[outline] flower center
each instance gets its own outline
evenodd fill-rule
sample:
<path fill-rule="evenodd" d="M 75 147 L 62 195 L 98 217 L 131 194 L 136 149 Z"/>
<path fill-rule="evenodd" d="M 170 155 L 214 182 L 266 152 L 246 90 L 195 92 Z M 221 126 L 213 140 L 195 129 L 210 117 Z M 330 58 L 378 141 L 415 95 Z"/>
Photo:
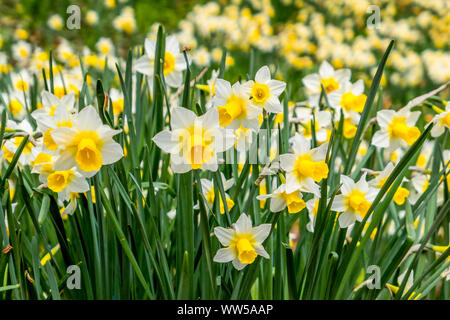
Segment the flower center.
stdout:
<path fill-rule="evenodd" d="M 361 113 L 363 111 L 365 103 L 367 96 L 363 94 L 356 96 L 351 92 L 346 92 L 348 93 L 343 94 L 341 100 L 341 106 L 347 111 L 353 111 Z"/>
<path fill-rule="evenodd" d="M 165 54 L 164 61 L 164 65 L 163 69 L 164 75 L 165 75 L 169 74 L 175 70 L 175 59 L 173 55 L 169 52 L 166 51 Z"/>
<path fill-rule="evenodd" d="M 252 264 L 257 256 L 257 254 L 253 246 L 253 238 L 250 234 L 246 234 L 244 235 L 238 235 L 236 240 L 235 241 L 235 247 L 237 251 L 238 258 L 242 264 Z"/>
<path fill-rule="evenodd" d="M 449 112 L 442 118 L 441 119 L 441 124 L 447 126 L 449 129 L 450 127 L 450 112 Z"/>
<path fill-rule="evenodd" d="M 265 84 L 255 83 L 252 88 L 252 98 L 254 103 L 261 106 L 264 105 L 265 101 L 270 97 L 270 92 L 268 86 Z"/>
<path fill-rule="evenodd" d="M 12 115 L 15 116 L 19 114 L 22 111 L 23 107 L 21 103 L 19 101 L 15 100 L 11 100 L 9 105 L 8 108 Z"/>
<path fill-rule="evenodd" d="M 339 84 L 335 79 L 331 77 L 331 78 L 322 79 L 321 82 L 324 88 L 326 93 L 329 94 L 329 93 L 338 89 L 339 89 Z"/>
<path fill-rule="evenodd" d="M 416 127 L 411 127 L 406 125 L 406 121 L 404 117 L 397 117 L 392 120 L 392 122 L 389 126 L 388 130 L 391 138 L 399 138 L 404 140 L 408 145 L 412 145 L 417 139 L 420 135 L 420 130 Z"/>
<path fill-rule="evenodd" d="M 237 118 L 244 118 L 246 115 L 246 102 L 243 98 L 233 95 L 228 98 L 225 106 L 218 106 L 219 118 L 219 122 L 221 126 L 225 127 L 231 124 L 232 121 Z"/>
<path fill-rule="evenodd" d="M 55 192 L 60 192 L 65 189 L 70 182 L 74 176 L 74 174 L 71 170 L 67 170 L 65 171 L 56 171 L 50 174 L 47 179 L 47 184 L 50 189 Z"/>
<path fill-rule="evenodd" d="M 328 176 L 328 168 L 327 164 L 323 161 L 313 161 L 309 154 L 299 155 L 296 161 L 294 168 L 294 172 L 298 180 L 301 181 L 306 178 L 312 178 L 315 182 L 319 182 Z"/>
<path fill-rule="evenodd" d="M 289 194 L 285 192 L 282 193 L 282 197 L 283 197 L 287 204 L 289 214 L 290 213 L 296 213 L 300 211 L 306 207 L 306 204 L 303 199 L 299 196 L 299 193 L 300 192 L 296 191 Z"/>
<path fill-rule="evenodd" d="M 199 169 L 203 163 L 210 162 L 214 154 L 214 150 L 211 148 L 214 138 L 209 131 L 201 127 L 193 125 L 183 132 L 183 133 L 180 137 L 180 141 L 182 144 L 182 148 L 186 162 L 190 164 L 192 169 Z"/>
<path fill-rule="evenodd" d="M 94 139 L 88 138 L 83 138 L 78 145 L 76 154 L 75 159 L 81 169 L 88 172 L 98 170 L 101 168 L 102 162 L 102 156 L 100 150 L 98 149 Z"/>
<path fill-rule="evenodd" d="M 365 194 L 358 190 L 353 190 L 351 193 L 346 196 L 346 206 L 347 208 L 363 217 L 367 212 L 371 205 L 365 198 Z"/>
<path fill-rule="evenodd" d="M 347 139 L 350 139 L 354 137 L 356 133 L 357 129 L 357 126 L 356 126 L 352 123 L 350 118 L 346 118 L 344 121 L 343 128 L 344 137 Z"/>

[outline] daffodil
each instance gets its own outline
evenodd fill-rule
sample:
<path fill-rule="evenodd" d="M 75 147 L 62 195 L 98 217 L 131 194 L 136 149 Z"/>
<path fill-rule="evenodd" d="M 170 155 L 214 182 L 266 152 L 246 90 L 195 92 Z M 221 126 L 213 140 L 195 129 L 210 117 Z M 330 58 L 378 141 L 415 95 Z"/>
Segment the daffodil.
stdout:
<path fill-rule="evenodd" d="M 342 107 L 344 113 L 355 112 L 362 113 L 367 97 L 364 93 L 364 83 L 362 79 L 361 79 L 352 84 L 349 80 L 348 82 L 344 82 L 340 88 L 328 94 L 328 99 L 330 104 L 335 110 L 338 115 Z"/>
<path fill-rule="evenodd" d="M 153 139 L 156 145 L 166 152 L 171 154 L 171 168 L 176 173 L 184 173 L 194 169 L 203 169 L 212 171 L 216 171 L 218 167 L 217 153 L 225 151 L 233 146 L 235 138 L 232 130 L 226 130 L 219 125 L 219 115 L 216 108 L 211 108 L 203 115 L 199 117 L 192 111 L 182 107 L 176 107 L 172 109 L 171 118 L 171 125 L 172 131 L 164 130 L 158 133 Z"/>
<path fill-rule="evenodd" d="M 283 210 L 287 207 L 289 213 L 295 213 L 299 212 L 305 208 L 306 204 L 302 197 L 302 195 L 299 190 L 289 193 L 286 192 L 286 184 L 281 184 L 278 188 L 274 190 L 272 194 L 268 194 L 260 195 L 256 197 L 258 200 L 262 200 L 271 199 L 270 206 L 270 212 L 279 212 Z"/>
<path fill-rule="evenodd" d="M 314 109 L 304 107 L 296 108 L 296 112 L 297 118 L 300 122 L 299 131 L 302 135 L 310 141 L 312 140 L 312 123 L 314 119 L 315 136 L 316 140 L 319 144 L 326 143 L 329 139 L 331 134 L 331 114 L 328 110 L 317 111 Z"/>
<path fill-rule="evenodd" d="M 283 109 L 279 100 L 279 97 L 285 89 L 287 83 L 277 80 L 271 79 L 270 69 L 266 66 L 262 66 L 257 72 L 255 76 L 255 80 L 252 86 L 251 91 L 251 102 L 256 106 L 260 107 L 264 109 L 270 113 L 279 113 L 283 111 Z"/>
<path fill-rule="evenodd" d="M 243 83 L 237 82 L 232 86 L 228 81 L 221 79 L 217 79 L 215 83 L 215 87 L 214 106 L 216 106 L 219 114 L 219 122 L 222 127 L 228 127 L 235 130 L 241 127 L 251 129 L 256 132 L 259 128 L 259 121 L 258 117 L 262 112 L 262 108 L 253 105 L 250 100 L 251 90 L 254 81 L 248 81 Z"/>
<path fill-rule="evenodd" d="M 377 189 L 381 189 L 394 169 L 394 165 L 390 162 L 386 166 L 384 170 L 378 174 L 377 174 L 375 178 L 369 181 L 369 185 L 374 188 Z M 410 194 L 409 190 L 403 187 L 399 186 L 395 193 L 393 197 L 394 202 L 398 205 L 402 205 L 404 204 L 406 199 L 409 195 Z"/>
<path fill-rule="evenodd" d="M 433 137 L 437 137 L 443 134 L 444 133 L 446 128 L 450 130 L 450 102 L 447 102 L 446 107 L 444 111 L 439 110 L 439 112 L 433 119 L 434 126 L 431 130 L 431 134 Z"/>
<path fill-rule="evenodd" d="M 182 84 L 182 71 L 186 69 L 186 63 L 183 55 L 180 51 L 179 43 L 176 37 L 172 35 L 166 38 L 165 47 L 163 71 L 165 80 L 168 86 L 176 88 L 180 87 Z M 134 65 L 137 71 L 151 77 L 154 75 L 154 64 L 156 45 L 156 41 L 147 37 L 144 44 L 145 54 L 136 61 Z"/>
<path fill-rule="evenodd" d="M 335 70 L 332 65 L 325 61 L 320 64 L 318 73 L 308 75 L 302 79 L 302 81 L 307 91 L 309 104 L 314 107 L 318 106 L 321 90 L 322 85 L 327 95 L 341 88 L 344 84 L 350 80 L 351 74 L 350 69 L 345 69 Z"/>
<path fill-rule="evenodd" d="M 51 137 L 57 146 L 60 153 L 54 164 L 54 169 L 58 171 L 64 171 L 76 167 L 88 176 L 92 176 L 104 165 L 110 164 L 120 160 L 123 156 L 123 150 L 121 146 L 111 138 L 122 130 L 113 130 L 107 125 L 103 125 L 101 120 L 95 108 L 91 106 L 86 106 L 73 118 L 71 127 L 59 127 L 51 131 Z"/>
<path fill-rule="evenodd" d="M 323 144 L 317 148 L 311 149 L 310 141 L 297 133 L 293 138 L 293 147 L 292 147 L 294 154 L 284 154 L 280 155 L 280 164 L 282 169 L 286 171 L 286 192 L 291 193 L 297 190 L 304 192 L 308 192 L 320 196 L 320 187 L 315 183 L 318 183 L 328 176 L 329 168 L 325 162 L 326 152 L 328 147 L 328 143 Z"/>
<path fill-rule="evenodd" d="M 24 118 L 27 113 L 26 107 L 27 105 L 24 99 L 24 96 L 22 92 L 16 91 L 12 91 L 9 95 L 5 93 L 2 94 L 3 101 L 5 102 L 8 109 L 10 113 L 15 120 L 20 120 L 24 119 Z"/>
<path fill-rule="evenodd" d="M 378 194 L 378 190 L 369 186 L 368 182 L 366 180 L 366 173 L 364 173 L 358 182 L 355 183 L 351 178 L 341 174 L 341 181 L 342 185 L 341 190 L 341 194 L 336 196 L 332 204 L 331 208 L 333 211 L 342 212 L 339 217 L 339 224 L 341 228 L 346 228 L 353 224 L 356 221 L 362 221 L 366 215 L 373 201 Z"/>
<path fill-rule="evenodd" d="M 206 179 L 201 179 L 201 189 L 209 207 L 212 208 L 214 204 L 215 196 L 214 184 L 213 181 Z M 226 180 L 222 172 L 221 177 L 224 189 L 226 191 L 231 188 L 234 183 L 234 179 Z M 234 202 L 229 195 L 225 193 L 227 207 L 229 211 L 233 208 Z M 223 201 L 221 196 L 219 192 L 219 198 L 220 214 L 224 214 L 225 212 Z M 198 210 L 198 204 L 193 208 Z"/>
<path fill-rule="evenodd" d="M 378 125 L 380 126 L 380 130 L 375 133 L 372 140 L 372 144 L 381 148 L 389 148 L 390 150 L 394 150 L 403 145 L 412 145 L 417 140 L 420 135 L 420 130 L 415 125 L 421 113 L 420 111 L 412 112 L 409 107 L 405 107 L 397 111 L 391 110 L 382 110 L 378 112 L 376 117 Z"/>
<path fill-rule="evenodd" d="M 252 220 L 243 212 L 237 221 L 231 228 L 215 227 L 214 232 L 220 243 L 226 248 L 219 249 L 213 259 L 215 262 L 224 263 L 232 261 L 233 266 L 238 270 L 241 270 L 249 264 L 253 263 L 258 255 L 268 259 L 270 257 L 262 245 L 262 244 L 269 235 L 271 230 L 271 224 L 262 224 L 256 227 L 252 227 Z"/>
<path fill-rule="evenodd" d="M 23 132 L 23 135 L 17 135 L 5 141 L 2 147 L 3 154 L 3 158 L 11 162 L 17 150 L 22 143 L 25 138 L 25 134 L 32 136 L 33 132 L 32 128 L 29 122 L 25 119 L 18 124 L 11 120 L 7 120 L 6 127 L 10 130 L 19 131 Z M 19 157 L 18 162 L 21 166 L 29 165 L 35 156 L 36 149 L 32 142 L 28 140 L 25 145 Z"/>

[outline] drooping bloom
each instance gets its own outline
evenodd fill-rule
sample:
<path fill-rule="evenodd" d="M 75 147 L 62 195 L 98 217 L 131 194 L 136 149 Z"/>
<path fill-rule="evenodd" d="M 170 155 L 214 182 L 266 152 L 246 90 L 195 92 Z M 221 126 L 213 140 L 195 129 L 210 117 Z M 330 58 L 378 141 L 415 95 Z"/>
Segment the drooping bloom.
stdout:
<path fill-rule="evenodd" d="M 391 110 L 382 110 L 378 112 L 376 117 L 380 130 L 375 133 L 372 141 L 373 145 L 382 148 L 388 148 L 394 150 L 403 145 L 412 145 L 417 140 L 420 135 L 420 130 L 414 125 L 422 112 L 419 111 L 412 112 L 409 107 L 405 107 L 397 111 Z"/>
<path fill-rule="evenodd" d="M 278 80 L 271 79 L 270 69 L 266 66 L 262 66 L 257 72 L 255 76 L 255 80 L 251 89 L 251 101 L 254 105 L 262 108 L 271 113 L 279 113 L 283 111 L 279 98 L 286 86 L 286 83 Z"/>
<path fill-rule="evenodd" d="M 194 169 L 203 169 L 212 171 L 216 171 L 218 167 L 217 153 L 225 151 L 233 146 L 235 139 L 232 130 L 226 130 L 219 125 L 219 116 L 216 108 L 211 108 L 203 115 L 199 117 L 192 111 L 182 107 L 176 107 L 172 109 L 171 118 L 171 123 L 172 131 L 164 130 L 158 133 L 153 139 L 157 146 L 166 152 L 171 154 L 171 168 L 176 173 L 184 173 Z"/>
<path fill-rule="evenodd" d="M 309 141 L 305 138 L 296 133 L 293 139 L 293 148 L 294 154 L 284 154 L 280 155 L 280 164 L 282 169 L 286 171 L 286 192 L 289 194 L 297 190 L 304 192 L 310 192 L 320 197 L 320 189 L 317 183 L 328 176 L 328 167 L 324 160 L 325 160 L 328 143 L 324 143 L 320 147 L 312 149 Z"/>
<path fill-rule="evenodd" d="M 59 127 L 51 131 L 51 136 L 60 151 L 58 158 L 54 164 L 54 170 L 59 171 L 63 171 L 68 170 L 74 167 L 81 169 L 86 176 L 92 176 L 104 165 L 111 164 L 119 160 L 123 157 L 123 150 L 120 144 L 114 141 L 112 137 L 122 131 L 120 130 L 113 130 L 107 125 L 103 124 L 95 108 L 91 106 L 86 106 L 73 118 L 71 127 Z"/>
<path fill-rule="evenodd" d="M 176 37 L 172 35 L 166 38 L 165 47 L 163 71 L 165 80 L 168 86 L 176 88 L 182 86 L 182 71 L 186 69 L 186 63 L 183 55 L 180 51 L 179 43 Z M 134 65 L 137 71 L 151 77 L 154 75 L 154 61 L 155 57 L 156 41 L 147 37 L 144 44 L 145 54 L 136 61 Z"/>
<path fill-rule="evenodd" d="M 320 66 L 318 73 L 308 75 L 302 79 L 302 81 L 307 90 L 308 97 L 309 103 L 312 107 L 317 107 L 319 102 L 320 94 L 322 90 L 321 87 L 322 84 L 327 95 L 334 91 L 339 89 L 342 85 L 350 80 L 351 74 L 350 69 L 345 69 L 335 70 L 327 61 L 323 61 Z"/>
<path fill-rule="evenodd" d="M 433 128 L 431 130 L 431 134 L 433 137 L 437 137 L 441 135 L 445 132 L 445 128 L 450 129 L 450 102 L 447 102 L 445 110 L 437 114 L 432 121 L 434 124 Z"/>
<path fill-rule="evenodd" d="M 254 81 L 249 81 L 242 83 L 237 82 L 232 86 L 228 81 L 221 79 L 217 79 L 215 83 L 215 89 L 214 104 L 217 108 L 219 115 L 219 122 L 222 127 L 228 127 L 235 130 L 242 126 L 258 132 L 259 126 L 258 116 L 262 113 L 262 108 L 254 106 L 250 101 L 251 89 Z"/>
<path fill-rule="evenodd" d="M 282 183 L 278 188 L 274 190 L 272 194 L 265 194 L 255 197 L 259 200 L 271 199 L 270 206 L 270 212 L 279 212 L 283 210 L 287 207 L 289 213 L 296 213 L 302 210 L 306 207 L 306 204 L 302 197 L 302 195 L 299 190 L 289 193 L 286 192 L 286 185 Z"/>
<path fill-rule="evenodd" d="M 342 212 L 339 218 L 339 224 L 342 229 L 350 226 L 356 221 L 362 221 L 376 196 L 377 196 L 379 190 L 370 187 L 366 179 L 366 173 L 364 173 L 358 182 L 355 183 L 350 177 L 341 174 L 341 181 L 342 185 L 341 190 L 341 194 L 336 196 L 331 208 L 333 211 Z"/>
<path fill-rule="evenodd" d="M 214 233 L 220 242 L 225 248 L 219 249 L 213 259 L 215 262 L 224 263 L 232 261 L 233 266 L 238 270 L 241 270 L 249 264 L 253 263 L 258 255 L 268 259 L 270 257 L 262 245 L 262 244 L 269 235 L 271 230 L 271 224 L 262 224 L 256 227 L 252 227 L 252 220 L 244 213 L 242 213 L 238 220 L 229 229 L 221 227 L 214 228 Z"/>

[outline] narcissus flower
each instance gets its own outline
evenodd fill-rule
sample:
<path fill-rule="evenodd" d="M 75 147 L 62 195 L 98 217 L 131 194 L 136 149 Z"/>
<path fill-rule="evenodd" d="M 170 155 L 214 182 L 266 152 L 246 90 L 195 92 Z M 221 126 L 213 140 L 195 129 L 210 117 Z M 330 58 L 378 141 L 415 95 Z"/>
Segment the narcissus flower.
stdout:
<path fill-rule="evenodd" d="M 302 135 L 310 141 L 312 140 L 312 122 L 314 119 L 314 124 L 316 141 L 320 144 L 328 141 L 331 134 L 331 114 L 328 110 L 316 111 L 315 107 L 314 109 L 304 107 L 300 107 L 296 109 L 296 114 L 300 122 L 300 126 L 299 130 Z"/>
<path fill-rule="evenodd" d="M 440 112 L 434 117 L 433 121 L 434 125 L 432 129 L 431 130 L 431 134 L 433 137 L 437 137 L 443 134 L 444 133 L 446 128 L 450 130 L 450 102 L 447 102 L 446 107 L 444 111 L 437 109 L 439 108 L 433 108 L 438 111 Z"/>
<path fill-rule="evenodd" d="M 269 198 L 271 199 L 270 206 L 270 212 L 279 212 L 283 210 L 287 207 L 289 213 L 296 213 L 302 210 L 306 207 L 306 204 L 302 197 L 302 195 L 299 190 L 289 193 L 286 192 L 286 185 L 282 183 L 278 188 L 274 190 L 272 194 L 268 194 L 260 195 L 256 197 L 259 200 L 264 200 Z"/>
<path fill-rule="evenodd" d="M 251 80 L 243 83 L 236 82 L 232 87 L 228 81 L 221 79 L 217 79 L 215 83 L 215 87 L 214 106 L 216 106 L 219 114 L 219 122 L 222 127 L 228 127 L 236 130 L 240 127 L 248 128 L 258 132 L 259 126 L 258 116 L 262 113 L 262 108 L 254 106 L 250 101 L 251 90 L 253 83 Z"/>
<path fill-rule="evenodd" d="M 262 66 L 257 72 L 255 76 L 255 80 L 251 88 L 251 102 L 256 106 L 261 107 L 268 112 L 273 113 L 279 113 L 283 111 L 281 104 L 278 98 L 282 93 L 286 87 L 286 83 L 278 80 L 272 80 L 269 68 L 266 66 Z"/>
<path fill-rule="evenodd" d="M 355 183 L 351 178 L 341 174 L 341 181 L 342 185 L 341 190 L 341 194 L 336 196 L 331 208 L 333 211 L 342 212 L 339 218 L 339 224 L 342 229 L 350 226 L 356 221 L 362 221 L 376 196 L 377 196 L 379 190 L 370 187 L 366 179 L 366 173 L 364 173 L 358 182 Z"/>
<path fill-rule="evenodd" d="M 340 89 L 342 85 L 350 80 L 351 74 L 350 69 L 345 69 L 335 70 L 326 60 L 320 65 L 318 73 L 308 75 L 302 79 L 302 81 L 307 90 L 309 104 L 314 107 L 318 106 L 321 90 L 322 92 L 321 86 L 323 86 L 327 95 L 334 91 Z"/>
<path fill-rule="evenodd" d="M 244 212 L 236 222 L 229 229 L 221 227 L 214 228 L 214 233 L 222 245 L 226 247 L 219 249 L 213 259 L 215 262 L 224 263 L 232 261 L 233 266 L 238 270 L 241 270 L 249 264 L 253 263 L 258 255 L 268 259 L 270 257 L 262 245 L 262 244 L 269 235 L 271 230 L 271 224 L 262 224 L 253 228 L 251 220 Z"/>
<path fill-rule="evenodd" d="M 214 204 L 215 196 L 214 184 L 213 181 L 206 179 L 201 179 L 201 184 L 202 190 L 201 190 L 206 200 L 209 207 L 212 208 Z M 231 188 L 234 183 L 234 179 L 226 180 L 222 172 L 221 174 L 222 182 L 223 183 L 224 191 L 226 191 Z M 225 193 L 227 207 L 229 211 L 234 206 L 234 202 L 229 195 Z M 219 196 L 220 213 L 223 214 L 225 213 L 225 210 L 220 192 L 218 192 Z M 193 208 L 198 210 L 198 204 Z"/>
<path fill-rule="evenodd" d="M 51 132 L 51 136 L 61 152 L 54 164 L 55 171 L 63 171 L 68 170 L 75 166 L 80 169 L 88 176 L 92 176 L 104 165 L 110 164 L 120 160 L 123 156 L 123 150 L 121 146 L 111 138 L 122 130 L 113 130 L 107 125 L 103 125 L 101 120 L 95 108 L 91 106 L 86 106 L 73 118 L 71 127 L 58 127 Z"/>
<path fill-rule="evenodd" d="M 312 149 L 309 141 L 305 138 L 296 133 L 293 139 L 293 148 L 294 154 L 284 154 L 280 155 L 280 164 L 282 169 L 286 171 L 286 192 L 289 194 L 297 190 L 304 192 L 310 192 L 320 197 L 320 189 L 317 183 L 328 176 L 328 167 L 324 160 L 325 160 L 328 143 L 322 144 L 320 147 Z"/>
<path fill-rule="evenodd" d="M 163 71 L 165 80 L 168 86 L 177 88 L 181 86 L 183 78 L 182 77 L 182 71 L 186 69 L 186 63 L 182 53 L 180 53 L 179 42 L 175 36 L 167 36 L 165 44 L 165 49 Z M 156 41 L 147 37 L 144 44 L 145 54 L 136 61 L 134 65 L 137 71 L 151 77 L 154 75 L 154 61 L 155 57 Z"/>
<path fill-rule="evenodd" d="M 171 168 L 176 173 L 184 173 L 194 169 L 203 169 L 212 171 L 216 171 L 218 167 L 217 153 L 225 151 L 233 146 L 235 141 L 235 137 L 232 130 L 226 130 L 219 125 L 219 115 L 216 108 L 209 109 L 205 114 L 199 117 L 192 111 L 182 107 L 176 107 L 172 109 L 171 120 L 172 131 L 164 130 L 155 135 L 153 140 L 162 150 L 171 154 Z"/>
<path fill-rule="evenodd" d="M 391 110 L 382 110 L 378 112 L 376 117 L 380 130 L 375 133 L 373 137 L 372 144 L 381 148 L 388 148 L 394 150 L 403 145 L 412 145 L 417 140 L 420 135 L 420 130 L 415 125 L 421 113 L 420 111 L 412 112 L 409 107 L 405 107 L 397 111 Z"/>
<path fill-rule="evenodd" d="M 381 189 L 390 175 L 394 169 L 394 165 L 390 162 L 391 163 L 388 163 L 384 170 L 375 177 L 375 179 L 370 180 L 369 183 L 370 186 L 376 189 Z M 400 186 L 396 191 L 393 198 L 394 202 L 398 205 L 402 205 L 404 204 L 406 199 L 409 195 L 409 190 L 405 188 Z"/>
<path fill-rule="evenodd" d="M 364 83 L 362 79 L 352 84 L 350 81 L 344 83 L 339 89 L 332 92 L 328 95 L 329 102 L 332 107 L 335 108 L 337 114 L 341 113 L 340 112 L 340 108 L 344 109 L 344 113 L 355 112 L 362 113 L 367 97 L 364 93 Z"/>

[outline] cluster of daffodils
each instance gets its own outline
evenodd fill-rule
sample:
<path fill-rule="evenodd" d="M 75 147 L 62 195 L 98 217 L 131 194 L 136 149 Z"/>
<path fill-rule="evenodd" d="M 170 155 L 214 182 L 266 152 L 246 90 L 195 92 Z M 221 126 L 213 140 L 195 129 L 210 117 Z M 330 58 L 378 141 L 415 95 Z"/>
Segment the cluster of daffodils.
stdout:
<path fill-rule="evenodd" d="M 43 91 L 41 95 L 42 107 L 30 113 L 36 124 L 35 130 L 26 118 L 18 123 L 9 119 L 6 124 L 6 130 L 12 134 L 11 138 L 6 140 L 2 146 L 3 156 L 8 163 L 12 162 L 16 152 L 27 137 L 28 141 L 26 142 L 18 160 L 20 166 L 32 166 L 32 172 L 38 174 L 43 187 L 47 187 L 58 195 L 59 202 L 63 205 L 66 200 L 70 202 L 63 210 L 63 215 L 70 214 L 76 209 L 76 199 L 79 195 L 90 190 L 87 179 L 94 176 L 104 165 L 111 164 L 121 159 L 124 154 L 121 145 L 112 138 L 122 130 L 113 130 L 107 125 L 103 124 L 97 111 L 93 106 L 87 106 L 79 111 L 76 107 L 75 94 L 71 93 L 60 98 L 47 91 Z"/>

